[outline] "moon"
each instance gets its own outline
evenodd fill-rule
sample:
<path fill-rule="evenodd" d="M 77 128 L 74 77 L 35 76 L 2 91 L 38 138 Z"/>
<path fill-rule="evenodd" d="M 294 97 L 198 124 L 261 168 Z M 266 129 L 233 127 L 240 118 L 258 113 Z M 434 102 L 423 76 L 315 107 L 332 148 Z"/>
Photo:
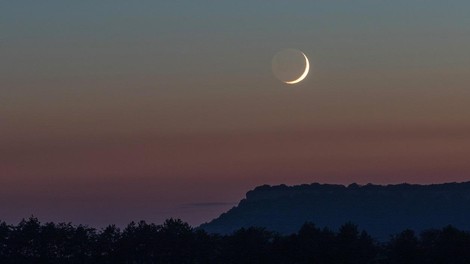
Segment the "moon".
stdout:
<path fill-rule="evenodd" d="M 310 66 L 309 61 L 306 55 L 302 52 L 303 57 L 304 55 L 305 61 L 305 69 L 301 76 L 295 80 L 291 81 L 283 81 L 287 84 L 295 84 L 300 82 L 305 79 L 309 72 L 309 70 Z"/>
<path fill-rule="evenodd" d="M 272 61 L 272 69 L 274 76 L 282 82 L 289 85 L 298 84 L 306 78 L 309 73 L 310 69 L 310 63 L 308 58 L 306 54 L 300 50 L 294 49 L 287 49 L 279 51 L 273 58 Z"/>

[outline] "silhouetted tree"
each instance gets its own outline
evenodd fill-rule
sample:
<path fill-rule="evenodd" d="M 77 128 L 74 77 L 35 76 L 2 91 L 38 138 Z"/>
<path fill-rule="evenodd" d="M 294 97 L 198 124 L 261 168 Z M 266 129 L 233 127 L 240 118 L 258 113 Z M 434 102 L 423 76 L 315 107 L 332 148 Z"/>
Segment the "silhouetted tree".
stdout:
<path fill-rule="evenodd" d="M 297 236 L 292 236 L 294 246 L 290 251 L 295 253 L 290 259 L 296 259 L 300 263 L 323 263 L 329 259 L 332 259 L 334 256 L 334 246 L 335 240 L 334 233 L 330 230 L 326 228 L 322 230 L 318 228 L 312 223 L 306 222 L 300 229 Z"/>
<path fill-rule="evenodd" d="M 120 259 L 118 257 L 118 244 L 121 239 L 121 230 L 114 225 L 110 225 L 102 230 L 100 234 L 98 235 L 96 243 L 94 256 L 96 261 L 100 263 L 118 263 Z"/>
<path fill-rule="evenodd" d="M 230 236 L 226 238 L 226 243 L 223 254 L 226 259 L 227 263 L 270 263 L 269 247 L 273 237 L 272 233 L 265 230 L 264 228 L 251 227 L 247 229 L 243 228 L 237 231 Z"/>
<path fill-rule="evenodd" d="M 144 221 L 141 221 L 137 224 L 132 222 L 123 230 L 116 255 L 121 259 L 126 261 L 126 263 L 155 263 L 157 256 L 157 252 L 159 244 L 159 237 L 158 232 L 160 227 L 154 224 L 148 224 Z"/>
<path fill-rule="evenodd" d="M 184 222 L 179 219 L 170 219 L 165 221 L 161 228 L 160 232 L 162 245 L 161 256 L 160 260 L 161 260 L 165 263 L 191 263 L 191 259 L 195 258 L 196 255 L 192 248 L 196 246 L 193 230 L 188 224 Z"/>
<path fill-rule="evenodd" d="M 372 239 L 365 231 L 359 232 L 357 225 L 349 222 L 340 227 L 339 232 L 337 236 L 337 255 L 336 253 L 338 263 L 349 263 L 353 264 L 368 263 L 372 262 L 376 254 L 376 250 Z"/>
<path fill-rule="evenodd" d="M 427 230 L 421 234 L 421 247 L 423 251 L 423 257 L 420 259 L 431 263 L 470 263 L 470 234 L 459 230 L 451 226 L 447 226 L 441 230 Z"/>
<path fill-rule="evenodd" d="M 448 226 L 443 228 L 439 237 L 439 239 L 435 249 L 438 254 L 436 257 L 437 260 L 442 263 L 454 263 L 458 264 L 463 263 L 470 263 L 470 236 L 468 233 L 459 230 L 452 226 Z"/>
<path fill-rule="evenodd" d="M 11 230 L 9 226 L 4 222 L 0 222 L 0 263 L 5 263 L 7 260 L 10 253 L 8 252 L 12 249 L 10 247 L 9 249 L 8 241 L 11 234 Z"/>
<path fill-rule="evenodd" d="M 51 222 L 45 224 L 40 228 L 39 235 L 39 256 L 40 262 L 45 263 L 63 263 L 76 256 L 75 252 L 72 251 L 72 249 L 75 245 L 75 241 L 72 241 L 74 231 L 74 227 L 70 224 L 61 223 L 57 224 L 57 225 Z"/>
<path fill-rule="evenodd" d="M 416 236 L 413 230 L 407 229 L 392 238 L 388 244 L 387 247 L 389 251 L 389 258 L 391 263 L 395 264 L 409 264 L 420 263 L 420 259 L 419 257 L 420 251 L 418 238 Z"/>
<path fill-rule="evenodd" d="M 40 223 L 38 219 L 34 217 L 31 217 L 27 220 L 23 219 L 16 227 L 14 227 L 9 238 L 10 256 L 14 259 L 19 263 L 30 263 L 39 262 L 40 240 L 39 242 L 40 227 Z"/>
<path fill-rule="evenodd" d="M 433 229 L 422 232 L 418 238 L 412 230 L 406 230 L 392 237 L 388 243 L 382 244 L 376 242 L 364 231 L 360 231 L 357 226 L 351 223 L 345 223 L 336 233 L 326 228 L 320 229 L 312 223 L 305 223 L 297 233 L 284 236 L 270 232 L 263 228 L 243 228 L 229 235 L 209 234 L 202 230 L 193 228 L 179 219 L 168 219 L 161 226 L 141 221 L 137 223 L 131 222 L 122 231 L 113 224 L 99 231 L 82 225 L 75 226 L 70 223 L 50 223 L 41 224 L 37 218 L 31 217 L 14 226 L 8 225 L 4 222 L 0 222 L 0 264 L 20 263 L 91 263 L 126 263 L 133 264 L 146 263 L 181 264 L 243 263 L 302 264 L 306 263 L 327 264 L 349 264 L 364 263 L 383 264 L 448 263 L 457 264 L 470 263 L 470 233 L 448 226 L 442 229 Z"/>

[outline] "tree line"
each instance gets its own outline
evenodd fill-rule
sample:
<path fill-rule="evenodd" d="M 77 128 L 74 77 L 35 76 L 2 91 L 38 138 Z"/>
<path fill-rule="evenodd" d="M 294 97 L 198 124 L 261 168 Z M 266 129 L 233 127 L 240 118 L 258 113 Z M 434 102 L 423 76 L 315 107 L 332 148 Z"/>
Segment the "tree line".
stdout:
<path fill-rule="evenodd" d="M 258 227 L 242 228 L 229 235 L 209 234 L 180 220 L 170 218 L 160 225 L 144 222 L 132 222 L 122 229 L 112 225 L 99 230 L 82 225 L 73 225 L 69 223 L 42 223 L 35 217 L 22 220 L 18 225 L 10 225 L 0 221 L 0 263 L 161 263 L 196 264 L 224 263 L 228 264 L 235 263 L 343 263 L 360 264 L 371 263 L 382 264 L 444 263 L 449 264 L 470 263 L 470 233 L 448 226 L 441 229 L 428 230 L 418 234 L 411 230 L 405 230 L 393 236 L 386 242 L 375 241 L 366 231 L 360 231 L 357 226 L 351 223 L 346 223 L 337 231 L 317 227 L 312 223 L 306 222 L 298 232 L 290 235 L 280 235 Z"/>

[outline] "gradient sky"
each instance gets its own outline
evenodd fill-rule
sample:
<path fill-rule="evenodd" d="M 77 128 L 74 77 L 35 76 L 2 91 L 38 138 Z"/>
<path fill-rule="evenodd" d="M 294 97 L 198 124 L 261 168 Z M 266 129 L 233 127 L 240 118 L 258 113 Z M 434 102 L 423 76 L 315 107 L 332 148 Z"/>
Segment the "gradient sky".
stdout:
<path fill-rule="evenodd" d="M 460 1 L 278 1 L 5 1 L 0 4 L 0 217 L 14 223 L 33 214 L 44 221 L 68 221 L 99 226 L 111 223 L 122 224 L 142 219 L 159 223 L 169 217 L 180 217 L 194 226 L 209 220 L 236 204 L 248 190 L 260 184 L 341 183 L 434 183 L 470 180 L 470 1 Z M 295 86 L 283 85 L 271 72 L 271 57 L 284 48 L 298 48 L 309 56 L 312 69 L 306 80 Z"/>

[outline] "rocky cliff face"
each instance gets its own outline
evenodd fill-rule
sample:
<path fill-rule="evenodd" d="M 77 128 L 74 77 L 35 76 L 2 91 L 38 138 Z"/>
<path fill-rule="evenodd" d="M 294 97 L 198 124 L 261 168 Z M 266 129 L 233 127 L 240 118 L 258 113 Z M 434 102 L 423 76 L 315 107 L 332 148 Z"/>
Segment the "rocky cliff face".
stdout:
<path fill-rule="evenodd" d="M 378 239 L 387 239 L 389 235 L 394 234 L 408 228 L 418 231 L 431 228 L 439 228 L 450 224 L 462 229 L 470 230 L 470 182 L 464 183 L 452 183 L 429 185 L 418 185 L 402 184 L 385 186 L 368 184 L 363 186 L 352 184 L 348 186 L 312 183 L 296 186 L 288 186 L 284 185 L 274 186 L 263 185 L 254 189 L 246 194 L 246 199 L 241 200 L 237 206 L 208 223 L 201 225 L 206 231 L 216 233 L 229 233 L 242 227 L 257 226 L 262 227 L 285 234 L 297 231 L 304 222 L 309 221 L 320 227 L 327 227 L 335 229 L 347 222 L 353 222 Z"/>

